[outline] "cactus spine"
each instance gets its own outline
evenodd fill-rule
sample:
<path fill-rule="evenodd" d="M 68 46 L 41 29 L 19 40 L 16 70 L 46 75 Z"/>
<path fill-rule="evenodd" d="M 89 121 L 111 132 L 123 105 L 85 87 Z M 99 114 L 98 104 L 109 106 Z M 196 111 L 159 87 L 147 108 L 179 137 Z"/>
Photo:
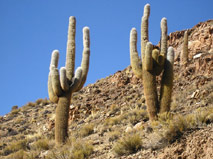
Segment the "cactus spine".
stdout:
<path fill-rule="evenodd" d="M 184 33 L 183 45 L 181 57 L 181 65 L 186 65 L 188 61 L 188 33 L 187 29 Z"/>
<path fill-rule="evenodd" d="M 141 27 L 141 55 L 142 59 L 139 58 L 137 50 L 137 32 L 135 28 L 132 28 L 130 35 L 130 58 L 131 66 L 135 75 L 143 80 L 144 91 L 146 102 L 148 114 L 151 121 L 157 119 L 157 114 L 169 111 L 171 99 L 172 90 L 173 82 L 173 67 L 174 51 L 171 46 L 167 51 L 167 22 L 166 18 L 162 18 L 161 23 L 161 31 L 160 50 L 154 49 L 152 44 L 149 40 L 148 33 L 148 21 L 150 13 L 150 5 L 146 4 L 144 8 L 144 14 L 142 18 Z M 158 96 L 156 84 L 156 76 L 160 75 L 163 70 L 163 75 L 161 83 L 160 99 L 158 101 Z"/>
<path fill-rule="evenodd" d="M 76 23 L 76 19 L 72 15 L 69 19 L 68 35 L 67 46 L 66 61 L 66 65 L 60 69 L 60 75 L 57 68 L 58 64 L 59 56 L 59 50 L 53 50 L 50 65 L 50 70 L 48 80 L 48 91 L 49 97 L 51 102 L 57 103 L 56 113 L 55 126 L 55 138 L 56 144 L 63 144 L 68 136 L 68 127 L 69 109 L 72 93 L 77 91 L 81 89 L 85 83 L 89 67 L 90 45 L 89 27 L 83 27 L 83 46 L 84 44 L 83 55 L 81 65 L 81 67 L 78 67 L 74 74 L 75 62 L 75 41 Z"/>

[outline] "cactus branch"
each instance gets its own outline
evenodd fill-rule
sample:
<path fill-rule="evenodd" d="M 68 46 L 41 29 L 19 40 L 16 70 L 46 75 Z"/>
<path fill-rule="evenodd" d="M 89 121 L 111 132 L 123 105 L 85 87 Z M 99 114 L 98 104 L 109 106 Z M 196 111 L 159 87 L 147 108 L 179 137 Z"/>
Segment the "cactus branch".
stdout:
<path fill-rule="evenodd" d="M 80 80 L 80 82 L 78 86 L 78 88 L 74 89 L 75 91 L 79 91 L 83 86 L 86 80 L 89 68 L 89 64 L 90 52 L 90 36 L 89 27 L 84 27 L 83 30 L 83 47 L 84 45 L 83 51 L 81 65 L 82 72 L 82 76 Z"/>
<path fill-rule="evenodd" d="M 71 16 L 69 19 L 68 35 L 67 44 L 66 62 L 66 72 L 67 78 L 69 81 L 69 82 L 71 81 L 74 74 L 75 62 L 75 42 L 76 26 L 76 21 L 75 17 Z"/>
<path fill-rule="evenodd" d="M 150 12 L 150 4 L 146 4 L 144 7 L 144 14 L 142 18 L 141 25 L 141 52 L 142 62 L 144 59 L 145 50 L 146 46 L 146 43 L 149 41 L 148 28 Z"/>
<path fill-rule="evenodd" d="M 169 47 L 168 50 L 167 59 L 166 59 L 164 71 L 161 84 L 160 97 L 160 113 L 168 112 L 170 109 L 171 98 L 173 85 L 173 72 L 174 54 L 174 49 L 171 47 Z"/>
<path fill-rule="evenodd" d="M 142 78 L 142 65 L 141 61 L 142 62 L 138 55 L 137 48 L 137 32 L 135 28 L 132 28 L 130 34 L 130 61 L 132 69 L 134 73 L 138 78 Z"/>

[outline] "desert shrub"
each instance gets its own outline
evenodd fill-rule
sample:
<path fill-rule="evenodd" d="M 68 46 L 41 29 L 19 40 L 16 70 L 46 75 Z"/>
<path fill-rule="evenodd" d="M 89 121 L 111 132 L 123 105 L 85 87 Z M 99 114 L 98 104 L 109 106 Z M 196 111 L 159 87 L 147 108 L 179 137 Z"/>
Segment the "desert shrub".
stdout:
<path fill-rule="evenodd" d="M 179 114 L 173 115 L 169 113 L 160 114 L 158 117 L 158 121 L 156 121 L 152 123 L 153 129 L 157 132 L 162 135 L 163 140 L 166 140 L 171 143 L 172 142 L 173 142 L 180 137 L 184 132 L 188 130 L 197 128 L 199 127 L 210 123 L 213 122 L 213 116 L 211 116 L 213 113 L 213 107 L 209 107 L 205 108 L 199 108 L 190 114 L 188 114 L 184 116 Z"/>
<path fill-rule="evenodd" d="M 104 123 L 105 126 L 111 126 L 115 125 L 120 124 L 122 120 L 122 116 L 120 114 L 119 116 L 111 117 L 106 119 Z"/>
<path fill-rule="evenodd" d="M 38 139 L 37 141 L 33 143 L 32 148 L 38 150 L 48 150 L 50 148 L 49 141 L 46 139 Z"/>
<path fill-rule="evenodd" d="M 32 107 L 36 106 L 36 103 L 30 102 L 29 103 L 28 101 L 27 106 Z"/>
<path fill-rule="evenodd" d="M 46 97 L 45 99 L 39 98 L 41 99 L 37 99 L 35 103 L 37 105 L 41 105 L 39 104 L 46 105 L 50 103 L 50 102 Z"/>
<path fill-rule="evenodd" d="M 72 154 L 71 159 L 83 159 L 88 158 L 91 153 L 92 155 L 93 150 L 93 146 L 89 143 L 81 143 L 81 141 L 77 141 L 72 145 L 71 154 Z"/>
<path fill-rule="evenodd" d="M 113 103 L 110 107 L 110 112 L 108 113 L 113 114 L 114 114 L 120 111 L 120 107 L 118 105 L 114 104 Z"/>
<path fill-rule="evenodd" d="M 122 115 L 126 116 L 123 118 L 126 118 L 127 122 L 128 123 L 132 123 L 130 124 L 134 125 L 139 122 L 143 120 L 148 120 L 148 116 L 146 111 L 143 109 L 134 109 L 130 111 L 125 114 Z"/>
<path fill-rule="evenodd" d="M 25 152 L 22 150 L 20 150 L 16 152 L 11 154 L 8 156 L 7 155 L 7 159 L 27 159 L 25 156 Z"/>
<path fill-rule="evenodd" d="M 120 123 L 127 125 L 125 124 L 132 123 L 130 124 L 134 125 L 139 122 L 143 120 L 148 120 L 148 116 L 146 111 L 143 109 L 133 109 L 131 110 L 126 112 L 120 115 L 113 117 L 107 118 L 104 123 L 105 126 L 111 126 L 119 124 L 122 124 Z"/>
<path fill-rule="evenodd" d="M 4 156 L 5 155 L 9 155 L 8 154 L 16 152 L 20 150 L 26 150 L 28 146 L 28 141 L 25 139 L 21 140 L 20 140 L 12 143 L 6 147 L 5 148 L 3 151 Z"/>
<path fill-rule="evenodd" d="M 18 106 L 16 105 L 12 107 L 11 111 L 18 109 Z"/>
<path fill-rule="evenodd" d="M 80 130 L 80 135 L 81 137 L 85 137 L 93 133 L 94 131 L 94 125 L 92 124 L 87 124 L 83 126 Z"/>
<path fill-rule="evenodd" d="M 118 139 L 121 133 L 118 131 L 111 131 L 113 132 L 109 132 L 108 137 L 109 135 L 108 140 L 110 142 L 114 141 Z"/>
<path fill-rule="evenodd" d="M 113 150 L 118 156 L 125 155 L 137 152 L 139 150 L 142 148 L 142 140 L 139 134 L 135 133 L 130 133 L 132 134 L 128 134 L 120 138 L 114 145 Z"/>
<path fill-rule="evenodd" d="M 48 159 L 85 159 L 89 157 L 92 153 L 93 151 L 93 147 L 89 142 L 85 142 L 81 140 L 72 140 L 72 141 L 70 146 L 69 143 L 60 148 L 56 150 L 52 150 L 50 154 L 47 156 L 45 157 Z"/>
<path fill-rule="evenodd" d="M 11 112 L 12 115 L 18 114 L 19 111 L 20 113 L 20 109 L 13 109 Z"/>

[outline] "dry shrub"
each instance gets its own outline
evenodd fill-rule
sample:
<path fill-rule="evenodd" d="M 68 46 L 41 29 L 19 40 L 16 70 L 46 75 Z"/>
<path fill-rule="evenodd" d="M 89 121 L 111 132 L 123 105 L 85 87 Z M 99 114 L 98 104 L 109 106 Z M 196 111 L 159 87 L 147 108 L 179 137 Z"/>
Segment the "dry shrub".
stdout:
<path fill-rule="evenodd" d="M 122 137 L 114 144 L 113 151 L 119 156 L 124 155 L 131 154 L 136 152 L 142 148 L 142 140 L 139 134 L 135 133 L 129 133 L 131 134 L 127 134 Z"/>
<path fill-rule="evenodd" d="M 162 136 L 163 139 L 171 143 L 178 139 L 185 131 L 192 129 L 199 128 L 199 127 L 213 122 L 213 107 L 209 107 L 205 108 L 200 108 L 196 109 L 193 113 L 186 115 L 185 116 L 177 114 L 178 115 L 173 115 L 169 113 L 160 114 L 158 118 L 158 121 L 153 122 L 152 125 L 154 130 Z"/>
<path fill-rule="evenodd" d="M 44 106 L 45 105 L 49 104 L 50 102 L 46 97 L 45 99 L 39 98 L 41 99 L 37 99 L 35 103 L 37 104 L 35 105 L 40 105 L 40 104 Z"/>
<path fill-rule="evenodd" d="M 83 126 L 80 130 L 80 132 L 79 132 L 81 137 L 85 137 L 93 133 L 94 131 L 94 125 L 92 124 L 87 124 Z"/>
<path fill-rule="evenodd" d="M 139 122 L 143 120 L 144 121 L 148 120 L 148 118 L 146 110 L 142 109 L 133 109 L 131 110 L 126 112 L 120 115 L 113 117 L 107 118 L 104 123 L 105 126 L 111 126 L 119 124 L 123 124 L 125 125 L 130 123 L 130 124 L 134 125 Z"/>
<path fill-rule="evenodd" d="M 49 141 L 46 139 L 38 139 L 37 141 L 33 143 L 32 148 L 33 149 L 41 151 L 42 150 L 49 150 L 50 148 Z"/>
<path fill-rule="evenodd" d="M 5 148 L 3 151 L 3 155 L 7 155 L 18 151 L 21 150 L 26 150 L 28 147 L 28 141 L 25 139 L 23 140 L 16 141 L 12 143 L 6 147 Z"/>
<path fill-rule="evenodd" d="M 117 140 L 121 134 L 121 132 L 119 131 L 111 131 L 113 132 L 109 132 L 108 135 L 109 135 L 108 140 L 110 142 Z"/>
<path fill-rule="evenodd" d="M 68 143 L 62 147 L 56 149 L 51 151 L 51 153 L 47 156 L 45 157 L 48 159 L 87 159 L 92 154 L 93 150 L 93 145 L 88 142 L 86 142 L 82 140 L 71 140 L 73 141 L 69 143 Z M 69 144 L 71 143 L 71 145 Z"/>

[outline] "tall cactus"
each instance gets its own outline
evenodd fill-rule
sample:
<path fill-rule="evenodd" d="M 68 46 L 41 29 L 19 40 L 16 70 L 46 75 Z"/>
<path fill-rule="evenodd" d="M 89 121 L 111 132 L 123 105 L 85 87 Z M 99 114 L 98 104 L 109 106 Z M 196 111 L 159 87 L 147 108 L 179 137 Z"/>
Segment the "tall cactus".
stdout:
<path fill-rule="evenodd" d="M 167 22 L 166 18 L 162 18 L 161 23 L 161 31 L 160 50 L 154 49 L 152 43 L 149 42 L 148 31 L 148 21 L 150 13 L 150 5 L 146 4 L 144 8 L 144 14 L 142 18 L 141 27 L 141 54 L 142 58 L 140 59 L 138 55 L 137 48 L 137 32 L 135 28 L 132 28 L 130 35 L 130 60 L 132 69 L 135 75 L 143 80 L 144 91 L 146 102 L 148 114 L 151 121 L 157 119 L 157 113 L 162 112 L 169 111 L 170 106 L 172 89 L 173 83 L 173 67 L 174 51 L 171 46 L 167 51 Z M 160 75 L 163 70 L 163 75 L 161 83 L 160 99 L 158 101 L 158 95 L 156 85 L 156 76 Z"/>
<path fill-rule="evenodd" d="M 182 51 L 180 59 L 181 59 L 181 65 L 186 65 L 188 61 L 188 32 L 187 29 L 184 33 L 184 37 L 183 42 Z"/>
<path fill-rule="evenodd" d="M 68 136 L 68 127 L 69 109 L 72 93 L 77 91 L 81 89 L 85 83 L 89 67 L 90 45 L 90 41 L 89 28 L 84 26 L 83 31 L 83 55 L 81 65 L 81 67 L 78 67 L 74 74 L 75 62 L 75 40 L 76 24 L 76 20 L 72 15 L 69 19 L 68 35 L 67 46 L 66 61 L 66 65 L 60 69 L 60 76 L 57 68 L 59 57 L 59 51 L 55 49 L 52 53 L 49 76 L 48 79 L 48 91 L 49 97 L 51 102 L 57 103 L 56 113 L 55 126 L 55 140 L 57 144 L 63 144 Z"/>

